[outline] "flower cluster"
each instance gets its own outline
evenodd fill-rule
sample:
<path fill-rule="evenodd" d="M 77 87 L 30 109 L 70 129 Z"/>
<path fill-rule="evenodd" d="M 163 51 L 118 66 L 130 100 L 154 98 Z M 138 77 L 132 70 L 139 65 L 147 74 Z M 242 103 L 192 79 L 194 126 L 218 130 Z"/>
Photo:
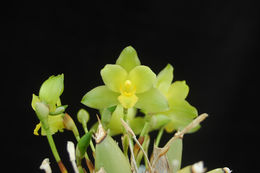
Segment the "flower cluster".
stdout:
<path fill-rule="evenodd" d="M 107 64 L 100 72 L 104 84 L 93 89 L 86 93 L 80 102 L 91 108 L 95 108 L 100 112 L 101 118 L 97 117 L 98 122 L 88 130 L 87 124 L 90 117 L 88 112 L 84 109 L 80 109 L 77 114 L 78 122 L 82 125 L 85 134 L 81 136 L 76 125 L 71 117 L 65 112 L 67 105 L 62 105 L 60 97 L 63 92 L 64 86 L 64 74 L 50 77 L 44 81 L 40 88 L 39 95 L 33 94 L 31 105 L 37 116 L 40 122 L 36 126 L 33 133 L 38 136 L 41 128 L 41 135 L 46 136 L 54 157 L 62 173 L 68 172 L 61 160 L 54 141 L 53 136 L 57 131 L 61 132 L 65 129 L 72 131 L 77 142 L 76 147 L 72 141 L 68 141 L 67 149 L 73 170 L 77 173 L 83 173 L 87 172 L 82 164 L 82 160 L 86 159 L 86 164 L 90 173 L 121 173 L 122 171 L 126 173 L 154 173 L 158 172 L 173 173 L 188 173 L 193 172 L 204 173 L 205 169 L 202 162 L 187 166 L 181 169 L 182 151 L 182 142 L 183 136 L 187 133 L 194 132 L 200 128 L 200 124 L 208 115 L 204 113 L 198 116 L 198 112 L 195 107 L 191 106 L 186 99 L 189 92 L 189 88 L 185 81 L 173 81 L 173 67 L 169 63 L 157 76 L 148 66 L 142 65 L 134 48 L 129 46 L 122 51 L 115 64 Z M 148 150 L 151 138 L 149 132 L 158 130 L 158 134 L 154 142 L 153 151 L 150 155 L 152 159 L 149 159 Z M 171 133 L 176 132 L 170 140 L 161 148 L 158 147 L 164 131 Z M 40 167 L 47 173 L 51 173 L 51 169 L 49 159 L 45 158 Z M 121 134 L 122 150 L 111 136 Z M 231 171 L 226 167 L 213 170 L 207 173 L 216 173 L 221 172 L 230 173 Z M 87 149 L 90 145 L 94 160 L 94 165 L 88 154 Z M 95 147 L 92 139 L 95 138 Z M 145 166 L 141 164 L 144 159 Z"/>
<path fill-rule="evenodd" d="M 128 45 L 121 53 L 115 64 L 108 64 L 100 72 L 104 85 L 99 86 L 86 93 L 82 100 L 82 103 L 89 107 L 100 110 L 103 122 L 105 121 L 106 127 L 110 129 L 110 135 L 118 134 L 123 132 L 120 121 L 120 118 L 124 118 L 138 135 L 141 131 L 146 121 L 150 123 L 150 130 L 156 130 L 164 126 L 167 132 L 172 132 L 175 130 L 180 130 L 198 116 L 197 110 L 185 100 L 189 92 L 189 88 L 185 81 L 177 81 L 172 84 L 173 76 L 173 67 L 169 64 L 157 75 L 147 66 L 141 64 L 137 54 L 134 48 Z M 137 108 L 146 115 L 142 117 L 136 117 Z M 106 111 L 107 109 L 113 111 Z"/>

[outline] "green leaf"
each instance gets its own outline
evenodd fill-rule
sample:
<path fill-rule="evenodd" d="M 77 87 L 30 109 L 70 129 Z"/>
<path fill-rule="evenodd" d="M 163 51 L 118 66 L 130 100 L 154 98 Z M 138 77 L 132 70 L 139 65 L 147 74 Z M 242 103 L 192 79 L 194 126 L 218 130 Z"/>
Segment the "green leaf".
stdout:
<path fill-rule="evenodd" d="M 59 98 L 63 91 L 64 87 L 64 76 L 62 73 L 61 75 L 53 76 L 49 77 L 41 86 L 39 93 L 39 96 L 40 100 L 46 102 L 47 104 L 54 105 L 58 102 Z"/>
<path fill-rule="evenodd" d="M 177 139 L 171 143 L 170 146 L 170 147 L 167 153 L 166 154 L 170 168 L 171 172 L 175 172 L 174 173 L 178 171 L 181 167 L 182 155 L 183 144 L 183 140 L 181 139 Z"/>
<path fill-rule="evenodd" d="M 95 170 L 98 170 L 103 167 L 105 169 L 106 173 L 122 173 L 122 169 L 124 173 L 131 173 L 131 167 L 128 160 L 123 153 L 116 142 L 108 135 L 106 135 L 106 136 L 101 142 L 96 144 L 95 157 Z"/>
<path fill-rule="evenodd" d="M 103 81 L 108 88 L 115 92 L 120 92 L 120 88 L 125 81 L 127 77 L 127 73 L 125 69 L 118 65 L 114 65 L 108 64 L 100 71 Z"/>
<path fill-rule="evenodd" d="M 173 83 L 170 87 L 167 94 L 167 97 L 170 103 L 172 102 L 170 101 L 177 100 L 184 100 L 187 96 L 189 92 L 189 88 L 185 81 L 177 81 Z"/>
<path fill-rule="evenodd" d="M 89 146 L 92 136 L 92 133 L 94 132 L 90 131 L 89 132 L 85 134 L 85 135 L 81 137 L 77 145 L 76 149 L 76 153 L 77 157 L 82 158 L 83 158 L 88 146 Z"/>
<path fill-rule="evenodd" d="M 128 72 L 129 72 L 135 67 L 141 64 L 139 59 L 135 50 L 132 46 L 129 46 L 124 49 L 123 50 L 120 55 L 116 62 L 116 64 L 120 65 L 121 66 Z"/>
<path fill-rule="evenodd" d="M 149 67 L 145 66 L 136 66 L 135 68 L 130 71 L 129 76 L 128 76 L 130 81 L 135 85 L 136 89 L 136 93 L 141 93 L 146 91 L 150 89 L 154 84 L 156 80 L 156 76 L 155 74 Z"/>
<path fill-rule="evenodd" d="M 118 102 L 117 98 L 119 95 L 119 93 L 114 92 L 109 89 L 108 87 L 104 86 L 99 86 L 86 93 L 83 97 L 81 103 L 82 103 L 87 106 L 92 108 L 101 109 L 113 106 L 118 104 Z"/>
<path fill-rule="evenodd" d="M 173 79 L 173 67 L 169 64 L 157 75 L 156 88 L 157 88 L 165 95 L 166 95 Z"/>
<path fill-rule="evenodd" d="M 137 96 L 139 99 L 135 106 L 137 108 L 141 109 L 146 113 L 153 113 L 162 112 L 168 110 L 168 103 L 166 99 L 159 90 L 155 88 L 152 88 L 146 92 L 139 94 L 137 94 Z"/>

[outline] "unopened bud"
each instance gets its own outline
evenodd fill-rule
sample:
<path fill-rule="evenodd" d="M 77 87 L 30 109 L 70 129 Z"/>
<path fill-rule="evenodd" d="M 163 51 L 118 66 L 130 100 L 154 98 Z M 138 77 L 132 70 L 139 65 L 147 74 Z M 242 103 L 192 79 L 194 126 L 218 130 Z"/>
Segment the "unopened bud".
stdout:
<path fill-rule="evenodd" d="M 65 113 L 65 115 L 63 119 L 63 123 L 65 128 L 68 130 L 74 131 L 73 132 L 75 136 L 79 136 L 79 133 L 75 124 L 73 120 L 69 115 L 70 114 Z"/>
<path fill-rule="evenodd" d="M 89 121 L 89 113 L 84 109 L 80 109 L 77 114 L 77 118 L 78 120 L 81 124 L 86 123 Z"/>

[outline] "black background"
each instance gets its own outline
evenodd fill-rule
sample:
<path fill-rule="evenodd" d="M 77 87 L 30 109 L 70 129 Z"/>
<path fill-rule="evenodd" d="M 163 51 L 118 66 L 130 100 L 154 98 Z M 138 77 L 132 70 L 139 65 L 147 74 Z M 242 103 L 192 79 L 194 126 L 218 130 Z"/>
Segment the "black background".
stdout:
<path fill-rule="evenodd" d="M 19 1 L 6 8 L 4 14 L 2 38 L 2 49 L 6 52 L 1 61 L 2 81 L 4 100 L 2 107 L 1 124 L 1 143 L 4 144 L 3 155 L 10 172 L 41 172 L 38 168 L 44 158 L 49 156 L 54 172 L 58 172 L 57 166 L 52 156 L 45 137 L 34 136 L 32 132 L 38 121 L 30 105 L 32 93 L 38 94 L 41 83 L 51 75 L 65 73 L 65 89 L 61 98 L 63 103 L 69 105 L 67 112 L 76 120 L 75 115 L 79 108 L 86 107 L 79 102 L 86 92 L 102 83 L 99 72 L 105 64 L 115 62 L 122 49 L 131 44 L 137 51 L 142 64 L 150 66 L 156 74 L 170 62 L 174 67 L 174 80 L 185 80 L 190 87 L 188 101 L 198 109 L 200 114 L 206 112 L 210 115 L 203 123 L 201 129 L 194 134 L 185 136 L 184 141 L 183 166 L 202 160 L 208 169 L 219 167 L 228 166 L 236 172 L 257 172 L 258 163 L 257 142 L 259 136 L 257 119 L 259 115 L 257 98 L 258 88 L 258 81 L 256 57 L 258 57 L 259 39 L 259 9 L 257 5 L 249 1 L 227 1 L 222 3 L 215 1 L 135 1 L 77 2 L 69 3 L 62 1 L 48 4 L 44 1 L 38 2 L 23 2 Z M 66 151 L 66 140 L 74 140 L 71 132 L 56 134 L 54 138 L 66 166 L 71 169 Z M 88 109 L 94 122 L 96 111 Z M 168 134 L 162 144 L 168 139 Z"/>

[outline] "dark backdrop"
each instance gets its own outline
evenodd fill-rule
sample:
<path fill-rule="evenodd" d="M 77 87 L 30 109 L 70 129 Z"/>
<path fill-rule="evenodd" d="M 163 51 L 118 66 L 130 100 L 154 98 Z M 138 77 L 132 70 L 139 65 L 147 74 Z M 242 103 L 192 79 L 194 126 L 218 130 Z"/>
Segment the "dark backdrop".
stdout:
<path fill-rule="evenodd" d="M 66 3 L 64 1 L 48 4 L 44 2 L 19 2 L 6 7 L 7 11 L 4 15 L 3 33 L 2 48 L 7 54 L 1 61 L 3 78 L 1 84 L 5 88 L 3 92 L 5 102 L 2 106 L 1 125 L 3 129 L 1 135 L 1 143 L 6 144 L 3 148 L 5 160 L 11 172 L 41 172 L 38 168 L 43 158 L 49 157 L 51 161 L 54 172 L 59 172 L 48 146 L 46 138 L 32 135 L 33 130 L 38 121 L 30 105 L 32 93 L 38 94 L 41 83 L 51 75 L 65 73 L 65 89 L 62 98 L 63 103 L 69 105 L 67 110 L 76 121 L 75 116 L 78 109 L 84 107 L 79 101 L 86 92 L 102 83 L 99 71 L 106 63 L 114 63 L 122 49 L 131 44 L 137 51 L 142 64 L 148 65 L 157 73 L 169 62 L 175 67 L 174 75 L 175 80 L 185 80 L 190 87 L 188 101 L 198 109 L 200 114 L 206 112 L 210 115 L 197 133 L 185 136 L 184 141 L 183 166 L 203 160 L 207 168 L 212 169 L 216 167 L 228 166 L 236 172 L 249 172 L 257 169 L 257 146 L 258 132 L 257 119 L 258 113 L 257 88 L 257 69 L 256 58 L 258 54 L 259 42 L 259 7 L 249 1 L 228 1 L 221 3 L 217 1 L 124 1 L 81 3 L 76 2 Z M 66 141 L 73 138 L 69 131 L 54 136 L 59 150 L 65 163 L 71 170 L 66 151 Z M 96 111 L 89 109 L 94 120 Z"/>

